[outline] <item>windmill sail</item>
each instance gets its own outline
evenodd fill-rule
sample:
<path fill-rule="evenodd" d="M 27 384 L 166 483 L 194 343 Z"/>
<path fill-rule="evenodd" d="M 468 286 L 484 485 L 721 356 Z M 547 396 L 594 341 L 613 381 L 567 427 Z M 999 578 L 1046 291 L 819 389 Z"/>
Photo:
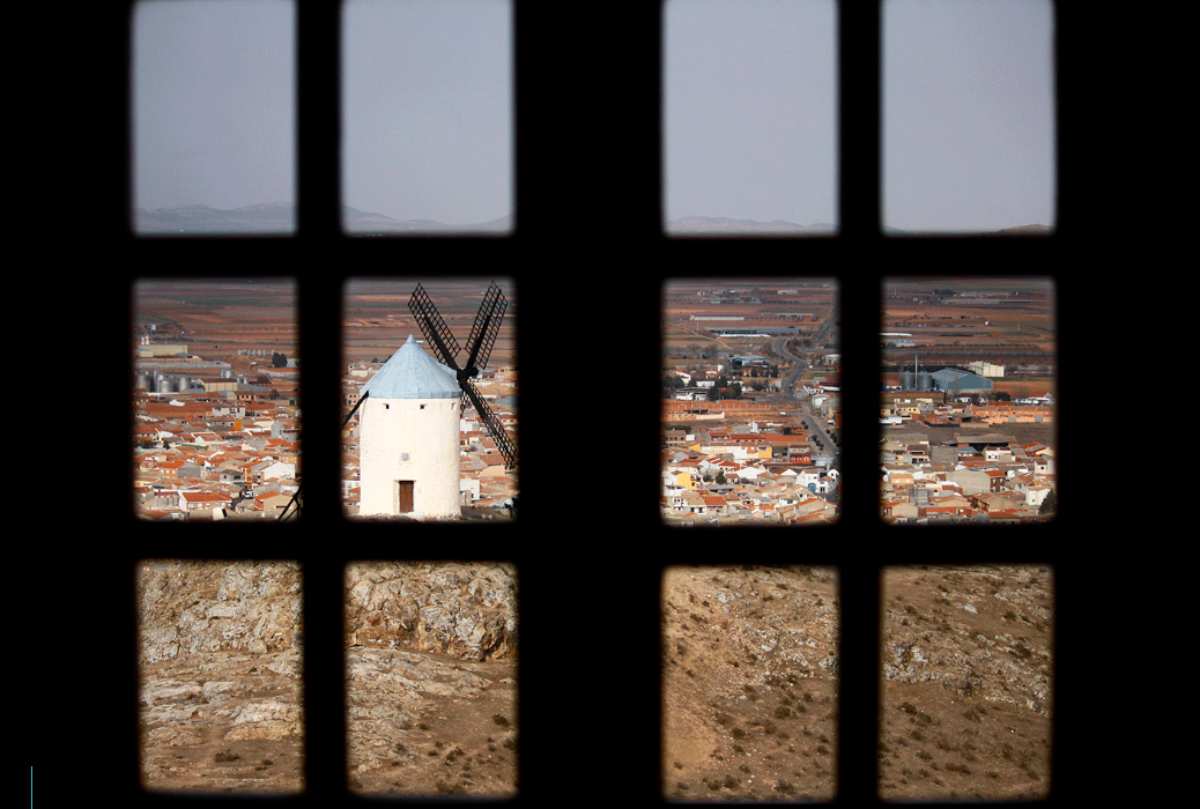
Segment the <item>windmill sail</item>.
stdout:
<path fill-rule="evenodd" d="M 452 369 L 459 370 L 456 358 L 460 350 L 459 346 L 452 333 L 426 291 L 419 283 L 409 300 L 409 308 L 427 343 L 434 347 L 440 361 Z"/>
<path fill-rule="evenodd" d="M 481 369 L 487 366 L 507 305 L 507 300 L 497 285 L 493 282 L 489 287 L 479 308 L 466 344 L 469 355 L 464 367 L 472 376 L 476 376 Z"/>
<path fill-rule="evenodd" d="M 471 403 L 495 442 L 505 462 L 505 466 L 510 469 L 515 467 L 517 462 L 516 448 L 504 427 L 473 384 L 469 380 L 461 382 L 464 395 Z"/>

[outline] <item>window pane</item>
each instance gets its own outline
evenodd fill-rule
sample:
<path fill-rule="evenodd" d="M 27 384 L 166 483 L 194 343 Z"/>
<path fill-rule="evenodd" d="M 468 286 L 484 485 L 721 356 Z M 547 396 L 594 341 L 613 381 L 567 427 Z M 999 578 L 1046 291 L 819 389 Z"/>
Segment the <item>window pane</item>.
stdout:
<path fill-rule="evenodd" d="M 374 280 L 354 279 L 346 286 L 343 394 L 345 405 L 343 488 L 345 509 L 349 515 L 375 519 L 456 520 L 505 520 L 513 518 L 517 496 L 517 374 L 515 356 L 515 305 L 511 280 L 462 279 L 449 281 L 436 279 Z M 439 346 L 423 323 L 442 323 Z M 477 368 L 477 374 L 457 372 Z"/>
<path fill-rule="evenodd" d="M 884 571 L 883 711 L 880 746 L 881 795 L 889 799 L 1034 799 L 1046 797 L 1049 781 L 1053 599 L 1052 572 L 1046 567 L 973 567 L 897 568 Z"/>
<path fill-rule="evenodd" d="M 133 143 L 135 228 L 140 233 L 172 234 L 257 232 L 286 234 L 294 230 L 295 175 L 294 122 L 294 8 L 290 0 L 183 0 L 179 2 L 142 2 L 137 5 L 133 21 Z"/>
<path fill-rule="evenodd" d="M 135 500 L 141 518 L 159 520 L 278 519 L 291 502 L 300 478 L 298 368 L 294 281 L 245 279 L 217 281 L 139 281 L 135 287 L 134 351 L 135 355 L 134 426 Z"/>
<path fill-rule="evenodd" d="M 1055 223 L 1055 134 L 1051 40 L 1053 11 L 1048 0 L 888 0 L 884 7 L 884 223 L 889 231 L 997 231 L 1023 233 L 1047 232 Z"/>
<path fill-rule="evenodd" d="M 836 230 L 836 148 L 835 5 L 828 0 L 670 0 L 665 11 L 665 214 L 669 233 L 827 233 Z"/>
<path fill-rule="evenodd" d="M 1055 342 L 1053 283 L 1043 279 L 910 279 L 888 281 L 885 286 L 884 361 L 883 387 L 882 506 L 884 519 L 896 523 L 1035 521 L 1053 518 L 1056 509 Z"/>
<path fill-rule="evenodd" d="M 302 788 L 303 711 L 301 705 L 301 576 L 298 564 L 167 561 L 143 561 L 138 566 L 141 768 L 143 786 L 152 790 L 296 792 Z"/>
<path fill-rule="evenodd" d="M 347 567 L 346 586 L 349 782 L 355 793 L 447 794 L 503 797 L 516 792 L 516 573 L 510 564 L 408 563 L 361 563 Z"/>
<path fill-rule="evenodd" d="M 512 227 L 512 53 L 511 12 L 509 0 L 349 0 L 344 11 L 343 222 L 347 231 L 362 233 L 445 232 L 509 232 Z"/>
<path fill-rule="evenodd" d="M 663 582 L 664 661 L 664 718 L 663 777 L 666 796 L 677 799 L 756 799 L 831 798 L 834 792 L 837 708 L 837 580 L 832 569 L 793 567 L 767 568 L 674 567 L 666 571 Z"/>
<path fill-rule="evenodd" d="M 839 490 L 840 393 L 834 281 L 817 279 L 680 279 L 667 281 L 664 291 L 664 321 L 662 515 L 669 525 L 735 524 L 777 525 L 825 523 L 836 519 Z"/>

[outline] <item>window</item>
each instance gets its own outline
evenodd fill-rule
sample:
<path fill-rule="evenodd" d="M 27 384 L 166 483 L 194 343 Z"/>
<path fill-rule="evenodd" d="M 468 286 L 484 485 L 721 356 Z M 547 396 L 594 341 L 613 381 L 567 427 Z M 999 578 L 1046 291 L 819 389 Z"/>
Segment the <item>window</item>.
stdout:
<path fill-rule="evenodd" d="M 86 462 L 107 499 L 99 513 L 119 530 L 88 544 L 88 564 L 71 573 L 77 593 L 47 608 L 77 627 L 81 602 L 103 632 L 78 631 L 77 649 L 109 664 L 93 669 L 108 698 L 92 701 L 90 724 L 105 731 L 87 761 L 63 759 L 60 741 L 47 736 L 37 757 L 38 783 L 78 806 L 103 789 L 124 804 L 138 801 L 134 571 L 143 559 L 296 561 L 303 577 L 304 801 L 339 803 L 349 795 L 343 606 L 347 562 L 504 559 L 520 569 L 521 635 L 517 800 L 548 801 L 585 789 L 607 796 L 662 796 L 660 736 L 652 729 L 661 721 L 661 580 L 664 567 L 693 563 L 821 566 L 836 569 L 839 592 L 838 726 L 832 749 L 838 800 L 856 805 L 878 801 L 882 569 L 892 565 L 1002 562 L 1048 566 L 1054 570 L 1060 622 L 1083 623 L 1077 560 L 1064 538 L 1084 528 L 1079 459 L 1069 434 L 1060 443 L 1058 518 L 1047 525 L 933 530 L 919 540 L 880 522 L 878 421 L 882 279 L 917 265 L 920 275 L 1034 275 L 1054 279 L 1059 300 L 1077 300 L 1086 282 L 1065 272 L 1101 212 L 1081 173 L 1095 155 L 1085 127 L 1059 127 L 1059 213 L 1049 236 L 885 239 L 881 227 L 881 8 L 869 2 L 838 3 L 838 233 L 823 239 L 668 239 L 663 232 L 661 88 L 662 8 L 651 2 L 587 9 L 521 1 L 514 4 L 515 226 L 510 236 L 472 240 L 453 235 L 364 239 L 343 235 L 339 144 L 341 19 L 338 3 L 296 3 L 296 228 L 294 237 L 142 239 L 134 234 L 128 149 L 130 9 L 95 3 L 94 79 L 108 104 L 94 106 L 99 194 L 92 231 L 122 283 L 109 297 L 114 350 L 126 357 L 131 285 L 140 277 L 296 276 L 300 334 L 304 507 L 300 520 L 280 524 L 178 528 L 133 520 L 129 475 L 109 474 L 101 459 L 128 459 L 130 364 L 113 369 L 87 344 L 85 358 L 114 392 L 96 405 L 107 420 L 90 432 Z M 689 276 L 832 277 L 838 281 L 843 414 L 840 520 L 792 539 L 792 531 L 668 531 L 659 517 L 660 286 L 683 267 Z M 511 524 L 412 526 L 351 522 L 342 515 L 339 334 L 346 278 L 428 274 L 475 277 L 503 266 L 521 302 L 517 332 L 522 378 L 522 511 Z M 1082 720 L 1079 641 L 1056 649 L 1054 664 L 1064 699 L 1056 705 L 1051 800 L 1082 797 L 1087 773 L 1068 751 Z M 1059 411 L 1086 418 L 1078 408 L 1084 313 L 1060 317 Z M 1080 19 L 1088 10 L 1056 3 L 1057 66 L 1063 63 L 1062 41 L 1081 42 Z M 1059 71 L 1056 104 L 1077 103 L 1089 77 L 1071 69 Z"/>

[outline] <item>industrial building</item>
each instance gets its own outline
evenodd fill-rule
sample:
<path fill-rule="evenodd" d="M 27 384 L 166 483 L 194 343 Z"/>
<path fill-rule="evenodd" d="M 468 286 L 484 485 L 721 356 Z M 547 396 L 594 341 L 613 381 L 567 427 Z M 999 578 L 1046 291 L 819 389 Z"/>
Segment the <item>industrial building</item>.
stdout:
<path fill-rule="evenodd" d="M 947 367 L 934 372 L 930 375 L 933 383 L 933 390 L 948 392 L 953 394 L 964 393 L 985 392 L 993 390 L 993 382 L 979 375 L 959 368 Z"/>
<path fill-rule="evenodd" d="M 991 391 L 993 387 L 991 380 L 970 371 L 954 367 L 945 367 L 932 372 L 920 368 L 918 359 L 914 357 L 913 369 L 905 369 L 900 372 L 900 385 L 903 390 L 948 392 L 952 394 L 985 392 Z"/>
<path fill-rule="evenodd" d="M 993 378 L 1003 378 L 1005 375 L 1005 366 L 984 361 L 975 361 L 967 364 L 966 368 L 972 372 L 984 377 Z"/>

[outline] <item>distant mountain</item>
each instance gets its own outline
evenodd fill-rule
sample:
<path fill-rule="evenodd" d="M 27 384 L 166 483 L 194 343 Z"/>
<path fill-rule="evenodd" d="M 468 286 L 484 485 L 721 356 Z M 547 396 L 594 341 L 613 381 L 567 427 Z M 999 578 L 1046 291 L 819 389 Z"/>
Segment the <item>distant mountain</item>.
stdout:
<path fill-rule="evenodd" d="M 203 205 L 192 205 L 169 208 L 147 209 L 137 209 L 135 213 L 135 223 L 137 231 L 147 233 L 244 233 L 251 232 L 286 233 L 294 230 L 295 222 L 294 206 L 284 203 L 269 203 L 230 209 L 218 209 Z"/>
<path fill-rule="evenodd" d="M 512 230 L 512 217 L 508 215 L 481 223 L 459 224 L 448 224 L 435 220 L 426 219 L 408 220 L 398 220 L 380 213 L 368 212 L 349 207 L 344 207 L 344 225 L 347 230 L 364 235 L 375 233 L 416 232 L 506 232 Z"/>
<path fill-rule="evenodd" d="M 1029 224 L 1025 225 L 1017 226 L 1002 229 L 996 232 L 1003 234 L 1016 234 L 1020 235 L 1045 234 L 1049 233 L 1053 230 L 1050 226 L 1042 224 Z"/>
<path fill-rule="evenodd" d="M 719 217 L 692 216 L 671 220 L 668 224 L 668 232 L 675 233 L 782 233 L 828 234 L 836 231 L 835 225 L 827 223 L 818 223 L 806 225 L 784 220 L 763 221 L 750 219 L 742 219 Z"/>
<path fill-rule="evenodd" d="M 986 235 L 1044 235 L 1053 232 L 1053 227 L 1042 224 L 1029 224 L 992 230 L 976 229 L 948 230 L 944 229 L 907 229 L 884 227 L 885 235 L 896 236 L 970 236 L 979 234 Z"/>
<path fill-rule="evenodd" d="M 202 205 L 194 205 L 153 209 L 137 209 L 135 213 L 136 230 L 143 233 L 289 233 L 295 230 L 295 209 L 293 204 L 276 202 L 229 209 L 220 209 Z M 347 230 L 364 235 L 404 232 L 506 232 L 512 228 L 512 216 L 506 216 L 486 222 L 461 225 L 452 225 L 433 220 L 397 220 L 382 214 L 363 211 L 346 206 L 343 210 L 343 223 Z"/>

